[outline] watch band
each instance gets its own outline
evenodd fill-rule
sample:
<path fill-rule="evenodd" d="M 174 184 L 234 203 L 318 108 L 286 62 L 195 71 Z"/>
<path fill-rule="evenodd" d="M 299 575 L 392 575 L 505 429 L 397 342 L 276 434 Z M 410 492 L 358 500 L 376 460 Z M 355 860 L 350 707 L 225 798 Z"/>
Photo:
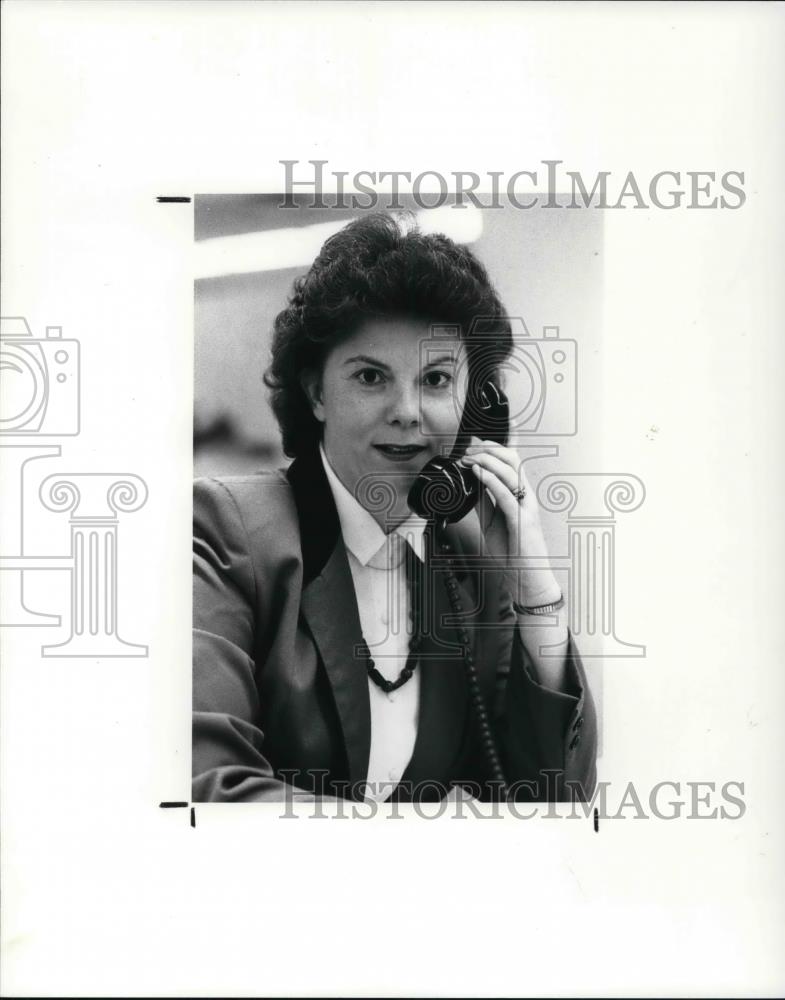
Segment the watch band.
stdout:
<path fill-rule="evenodd" d="M 565 602 L 564 596 L 560 595 L 559 599 L 555 602 L 538 606 L 522 606 L 513 600 L 513 608 L 517 615 L 544 615 L 553 613 L 559 610 L 564 606 Z"/>

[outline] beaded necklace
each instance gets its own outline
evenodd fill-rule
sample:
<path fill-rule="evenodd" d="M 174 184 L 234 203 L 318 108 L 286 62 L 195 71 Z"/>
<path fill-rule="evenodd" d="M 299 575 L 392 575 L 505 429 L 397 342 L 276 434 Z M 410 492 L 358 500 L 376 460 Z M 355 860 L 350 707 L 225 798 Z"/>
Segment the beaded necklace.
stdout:
<path fill-rule="evenodd" d="M 464 621 L 464 613 L 450 545 L 442 540 L 438 546 L 440 555 L 444 557 L 444 581 L 453 614 L 460 620 L 457 629 L 465 671 L 469 697 L 473 710 L 480 742 L 495 784 L 503 801 L 508 798 L 508 788 L 501 764 L 487 708 L 482 693 L 471 647 L 471 639 Z M 389 693 L 403 686 L 413 675 L 419 660 L 419 652 L 422 642 L 422 591 L 424 567 L 407 542 L 406 547 L 406 571 L 411 595 L 412 635 L 406 664 L 395 681 L 390 681 L 382 675 L 375 665 L 365 638 L 362 639 L 361 654 L 365 660 L 368 676 L 384 693 Z M 434 522 L 429 519 L 425 532 L 425 554 L 431 551 L 435 528 Z"/>

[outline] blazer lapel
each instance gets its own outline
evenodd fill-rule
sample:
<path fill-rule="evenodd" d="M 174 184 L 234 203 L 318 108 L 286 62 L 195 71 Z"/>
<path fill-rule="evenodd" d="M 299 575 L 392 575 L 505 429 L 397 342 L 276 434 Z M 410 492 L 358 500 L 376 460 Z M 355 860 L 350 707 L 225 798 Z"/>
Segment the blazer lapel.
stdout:
<path fill-rule="evenodd" d="M 418 669 L 421 675 L 420 706 L 417 735 L 411 759 L 402 777 L 403 793 L 407 782 L 413 785 L 449 774 L 462 746 L 468 702 L 464 667 L 458 635 L 445 584 L 445 571 L 429 559 L 426 565 L 426 583 L 427 605 L 424 616 L 430 624 L 421 641 Z"/>
<path fill-rule="evenodd" d="M 342 729 L 348 760 L 350 782 L 364 781 L 367 776 L 371 736 L 370 705 L 367 674 L 362 660 L 358 654 L 362 633 L 351 574 L 344 546 L 340 537 L 322 572 L 307 585 L 302 594 L 301 609 L 311 631 L 329 678 Z"/>
<path fill-rule="evenodd" d="M 366 780 L 370 748 L 370 704 L 367 675 L 357 654 L 362 634 L 351 571 L 340 531 L 340 523 L 318 450 L 296 458 L 287 471 L 287 477 L 291 483 L 298 512 L 303 562 L 303 587 L 301 609 L 316 644 L 332 688 L 347 755 L 350 782 L 358 782 Z"/>
<path fill-rule="evenodd" d="M 455 554 L 456 575 L 466 622 L 472 639 L 472 648 L 479 681 L 488 709 L 492 710 L 499 663 L 499 642 L 506 627 L 500 624 L 503 573 L 482 554 L 481 530 L 475 510 L 458 525 L 448 528 L 445 536 Z"/>
<path fill-rule="evenodd" d="M 464 621 L 472 639 L 472 649 L 481 689 L 489 712 L 493 713 L 498 662 L 499 618 L 501 573 L 479 560 L 479 523 L 473 523 L 471 514 L 464 522 L 446 529 L 444 539 L 450 547 L 449 557 L 438 553 L 429 555 L 426 588 L 429 604 L 425 613 L 431 624 L 422 644 L 420 717 L 414 752 L 402 779 L 400 791 L 396 797 L 407 796 L 406 782 L 414 789 L 418 783 L 434 779 L 434 775 L 451 776 L 463 751 L 471 722 L 465 667 L 460 649 L 457 627 L 459 620 Z M 454 613 L 447 593 L 445 561 L 451 559 L 462 610 L 460 620 Z"/>

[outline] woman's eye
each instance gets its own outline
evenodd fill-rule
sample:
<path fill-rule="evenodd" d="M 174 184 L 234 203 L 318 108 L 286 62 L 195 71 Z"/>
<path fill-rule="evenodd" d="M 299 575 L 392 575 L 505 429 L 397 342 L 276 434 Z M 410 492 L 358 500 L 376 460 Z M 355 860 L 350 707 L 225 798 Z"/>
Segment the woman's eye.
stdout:
<path fill-rule="evenodd" d="M 437 371 L 432 371 L 427 373 L 424 380 L 426 385 L 433 388 L 441 388 L 449 385 L 452 380 L 451 374 L 447 372 Z"/>
<path fill-rule="evenodd" d="M 364 385 L 379 385 L 383 380 L 382 374 L 378 369 L 366 368 L 357 372 L 355 377 Z"/>

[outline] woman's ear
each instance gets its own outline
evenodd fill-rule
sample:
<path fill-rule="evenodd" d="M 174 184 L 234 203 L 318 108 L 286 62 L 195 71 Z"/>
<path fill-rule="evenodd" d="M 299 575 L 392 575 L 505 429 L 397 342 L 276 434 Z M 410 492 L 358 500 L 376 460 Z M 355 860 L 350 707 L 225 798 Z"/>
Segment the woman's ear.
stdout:
<path fill-rule="evenodd" d="M 315 417 L 319 421 L 324 423 L 324 410 L 322 398 L 321 374 L 315 369 L 305 369 L 300 376 L 300 383 L 310 404 Z"/>

